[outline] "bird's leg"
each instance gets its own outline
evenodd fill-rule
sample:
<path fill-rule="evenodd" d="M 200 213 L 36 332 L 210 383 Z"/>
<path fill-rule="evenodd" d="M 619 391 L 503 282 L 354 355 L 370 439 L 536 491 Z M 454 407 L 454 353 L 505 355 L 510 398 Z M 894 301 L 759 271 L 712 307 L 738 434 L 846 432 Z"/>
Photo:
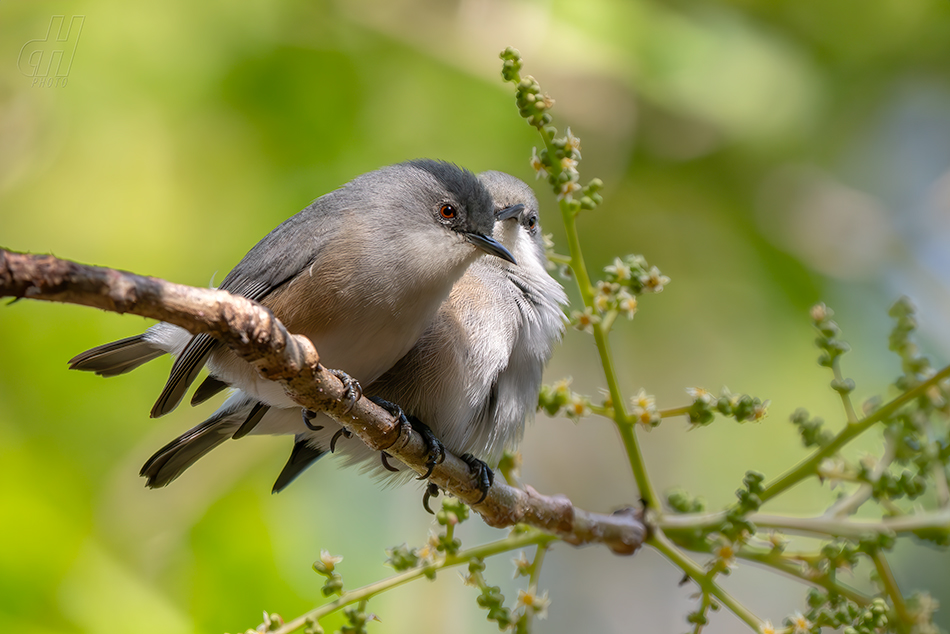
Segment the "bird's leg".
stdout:
<path fill-rule="evenodd" d="M 422 436 L 427 446 L 427 471 L 417 479 L 423 480 L 428 478 L 436 465 L 444 462 L 446 450 L 444 446 L 427 425 L 412 416 L 407 417 L 400 406 L 379 397 L 373 396 L 367 398 L 397 418 L 401 426 L 407 425 Z M 384 468 L 390 468 L 383 457 Z"/>
<path fill-rule="evenodd" d="M 427 459 L 426 461 L 427 471 L 416 479 L 419 480 L 424 480 L 430 477 L 435 466 L 442 463 L 445 459 L 446 451 L 444 446 L 428 426 L 423 423 L 416 417 L 411 416 L 407 418 L 413 430 L 421 434 L 427 446 Z"/>
<path fill-rule="evenodd" d="M 376 396 L 369 396 L 368 399 L 385 410 L 398 420 L 400 427 L 400 435 L 402 432 L 402 426 L 408 426 L 411 430 L 411 425 L 405 415 L 401 407 L 391 402 Z M 392 466 L 387 460 L 392 456 L 383 450 L 380 454 L 381 463 L 386 470 L 393 472 L 399 472 L 398 468 Z"/>
<path fill-rule="evenodd" d="M 357 381 L 341 370 L 336 369 L 326 368 L 328 372 L 340 380 L 344 388 L 344 392 L 341 400 L 346 403 L 346 407 L 344 414 L 348 413 L 359 399 L 362 397 L 362 389 L 360 385 Z"/>
<path fill-rule="evenodd" d="M 482 494 L 476 504 L 481 503 L 486 498 L 488 491 L 493 484 L 494 480 L 494 473 L 485 462 L 475 457 L 471 454 L 466 453 L 460 457 L 468 466 L 476 481 L 477 485 Z"/>

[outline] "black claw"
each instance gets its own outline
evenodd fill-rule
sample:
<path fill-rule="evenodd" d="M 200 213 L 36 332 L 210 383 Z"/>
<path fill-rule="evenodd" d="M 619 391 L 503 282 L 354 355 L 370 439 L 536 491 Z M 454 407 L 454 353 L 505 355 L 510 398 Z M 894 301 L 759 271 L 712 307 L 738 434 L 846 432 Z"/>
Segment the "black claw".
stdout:
<path fill-rule="evenodd" d="M 328 371 L 341 381 L 344 388 L 344 393 L 342 398 L 347 404 L 344 414 L 349 412 L 355 404 L 362 396 L 362 389 L 360 385 L 357 381 L 341 370 L 327 368 Z"/>
<path fill-rule="evenodd" d="M 430 477 L 435 466 L 444 462 L 446 453 L 445 447 L 428 426 L 415 417 L 408 417 L 408 421 L 414 431 L 420 433 L 427 446 L 427 471 L 416 479 L 419 480 L 425 480 Z"/>
<path fill-rule="evenodd" d="M 482 495 L 475 504 L 478 504 L 484 501 L 494 481 L 494 473 L 485 462 L 467 453 L 460 457 L 468 466 L 477 483 L 477 488 L 481 491 Z"/>
<path fill-rule="evenodd" d="M 388 462 L 388 458 L 391 458 L 391 455 L 384 451 L 380 452 L 380 456 L 383 467 L 387 470 L 391 472 L 399 472 L 398 468 L 394 467 Z"/>
<path fill-rule="evenodd" d="M 423 505 L 426 511 L 430 514 L 434 515 L 434 513 L 429 506 L 429 501 L 430 497 L 438 497 L 440 493 L 439 487 L 433 483 L 429 483 L 426 489 L 423 499 Z"/>
<path fill-rule="evenodd" d="M 323 429 L 323 426 L 318 425 L 314 425 L 310 422 L 317 416 L 317 413 L 304 407 L 301 411 L 303 422 L 307 428 L 313 431 L 318 431 Z"/>
<path fill-rule="evenodd" d="M 331 453 L 335 453 L 335 446 L 338 439 L 342 436 L 348 439 L 352 437 L 352 432 L 345 428 L 342 428 L 336 432 L 331 439 L 329 446 Z"/>

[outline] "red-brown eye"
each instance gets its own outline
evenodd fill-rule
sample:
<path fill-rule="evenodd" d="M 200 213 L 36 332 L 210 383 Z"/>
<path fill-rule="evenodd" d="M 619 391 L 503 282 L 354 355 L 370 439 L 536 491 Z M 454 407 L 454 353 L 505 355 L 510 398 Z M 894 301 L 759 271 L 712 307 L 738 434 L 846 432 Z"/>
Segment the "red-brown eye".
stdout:
<path fill-rule="evenodd" d="M 442 218 L 447 219 L 451 219 L 455 217 L 457 213 L 455 207 L 449 204 L 443 204 L 440 209 L 440 214 Z"/>

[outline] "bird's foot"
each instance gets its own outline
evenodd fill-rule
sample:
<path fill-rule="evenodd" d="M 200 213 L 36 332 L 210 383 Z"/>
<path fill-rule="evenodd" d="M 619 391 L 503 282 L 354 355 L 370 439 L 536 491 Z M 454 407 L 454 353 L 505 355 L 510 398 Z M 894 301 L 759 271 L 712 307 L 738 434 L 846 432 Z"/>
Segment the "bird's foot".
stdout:
<path fill-rule="evenodd" d="M 478 501 L 474 504 L 479 504 L 485 500 L 486 496 L 494 481 L 494 473 L 485 462 L 475 457 L 471 454 L 466 453 L 460 457 L 468 465 L 471 472 L 476 481 L 476 485 L 482 494 Z"/>
<path fill-rule="evenodd" d="M 414 431 L 419 432 L 427 446 L 427 459 L 426 461 L 427 471 L 416 479 L 418 480 L 424 480 L 430 477 L 435 466 L 444 462 L 446 454 L 446 450 L 443 444 L 435 435 L 429 427 L 416 418 L 410 416 L 408 419 L 410 425 Z"/>
<path fill-rule="evenodd" d="M 445 447 L 428 426 L 415 417 L 406 415 L 400 406 L 377 396 L 367 397 L 373 402 L 384 409 L 395 417 L 401 426 L 407 426 L 421 435 L 427 447 L 426 472 L 416 479 L 423 480 L 430 478 L 435 466 L 442 463 L 445 459 L 446 452 Z M 385 451 L 382 457 L 384 467 L 391 471 L 395 470 L 386 461 Z"/>
<path fill-rule="evenodd" d="M 348 413 L 362 396 L 362 389 L 359 383 L 342 370 L 327 368 L 327 371 L 340 380 L 344 388 L 344 392 L 341 400 L 347 404 L 343 414 Z"/>

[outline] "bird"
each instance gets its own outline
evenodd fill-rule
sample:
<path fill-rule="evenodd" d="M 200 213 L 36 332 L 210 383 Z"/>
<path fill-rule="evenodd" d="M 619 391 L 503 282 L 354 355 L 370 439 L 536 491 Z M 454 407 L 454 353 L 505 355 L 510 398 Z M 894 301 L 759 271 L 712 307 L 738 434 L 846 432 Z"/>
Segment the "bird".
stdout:
<path fill-rule="evenodd" d="M 261 302 L 292 332 L 309 337 L 319 352 L 322 366 L 336 369 L 347 388 L 372 383 L 409 351 L 430 323 L 453 286 L 471 264 L 484 254 L 514 262 L 512 254 L 492 237 L 495 207 L 487 189 L 473 173 L 443 160 L 419 159 L 374 170 L 319 198 L 261 239 L 227 275 L 219 288 Z M 122 374 L 169 352 L 176 357 L 168 380 L 150 414 L 154 418 L 174 410 L 205 364 L 211 372 L 191 401 L 197 403 L 230 386 L 259 405 L 258 409 L 269 407 L 301 411 L 278 383 L 268 381 L 216 339 L 204 334 L 192 335 L 183 328 L 162 322 L 141 334 L 94 348 L 71 358 L 70 368 L 111 376 Z M 232 396 L 212 418 L 226 416 Z"/>
<path fill-rule="evenodd" d="M 492 196 L 496 219 L 493 237 L 512 253 L 516 262 L 487 257 L 477 260 L 454 286 L 433 320 L 412 349 L 391 368 L 362 391 L 369 397 L 398 405 L 412 420 L 424 422 L 450 451 L 472 457 L 470 464 L 482 463 L 489 469 L 497 465 L 505 449 L 515 449 L 523 437 L 525 421 L 536 408 L 543 370 L 564 330 L 563 307 L 567 302 L 562 286 L 548 274 L 536 196 L 528 185 L 514 176 L 491 170 L 478 176 Z M 293 451 L 273 486 L 274 493 L 283 490 L 306 468 L 336 445 L 346 464 L 356 464 L 391 482 L 405 481 L 413 472 L 389 473 L 378 455 L 360 442 L 336 443 L 343 428 L 329 419 L 308 427 L 295 409 L 268 407 L 245 392 L 237 391 L 209 418 L 156 452 L 141 470 L 149 487 L 165 486 L 202 455 L 228 438 L 252 434 L 294 434 Z"/>

